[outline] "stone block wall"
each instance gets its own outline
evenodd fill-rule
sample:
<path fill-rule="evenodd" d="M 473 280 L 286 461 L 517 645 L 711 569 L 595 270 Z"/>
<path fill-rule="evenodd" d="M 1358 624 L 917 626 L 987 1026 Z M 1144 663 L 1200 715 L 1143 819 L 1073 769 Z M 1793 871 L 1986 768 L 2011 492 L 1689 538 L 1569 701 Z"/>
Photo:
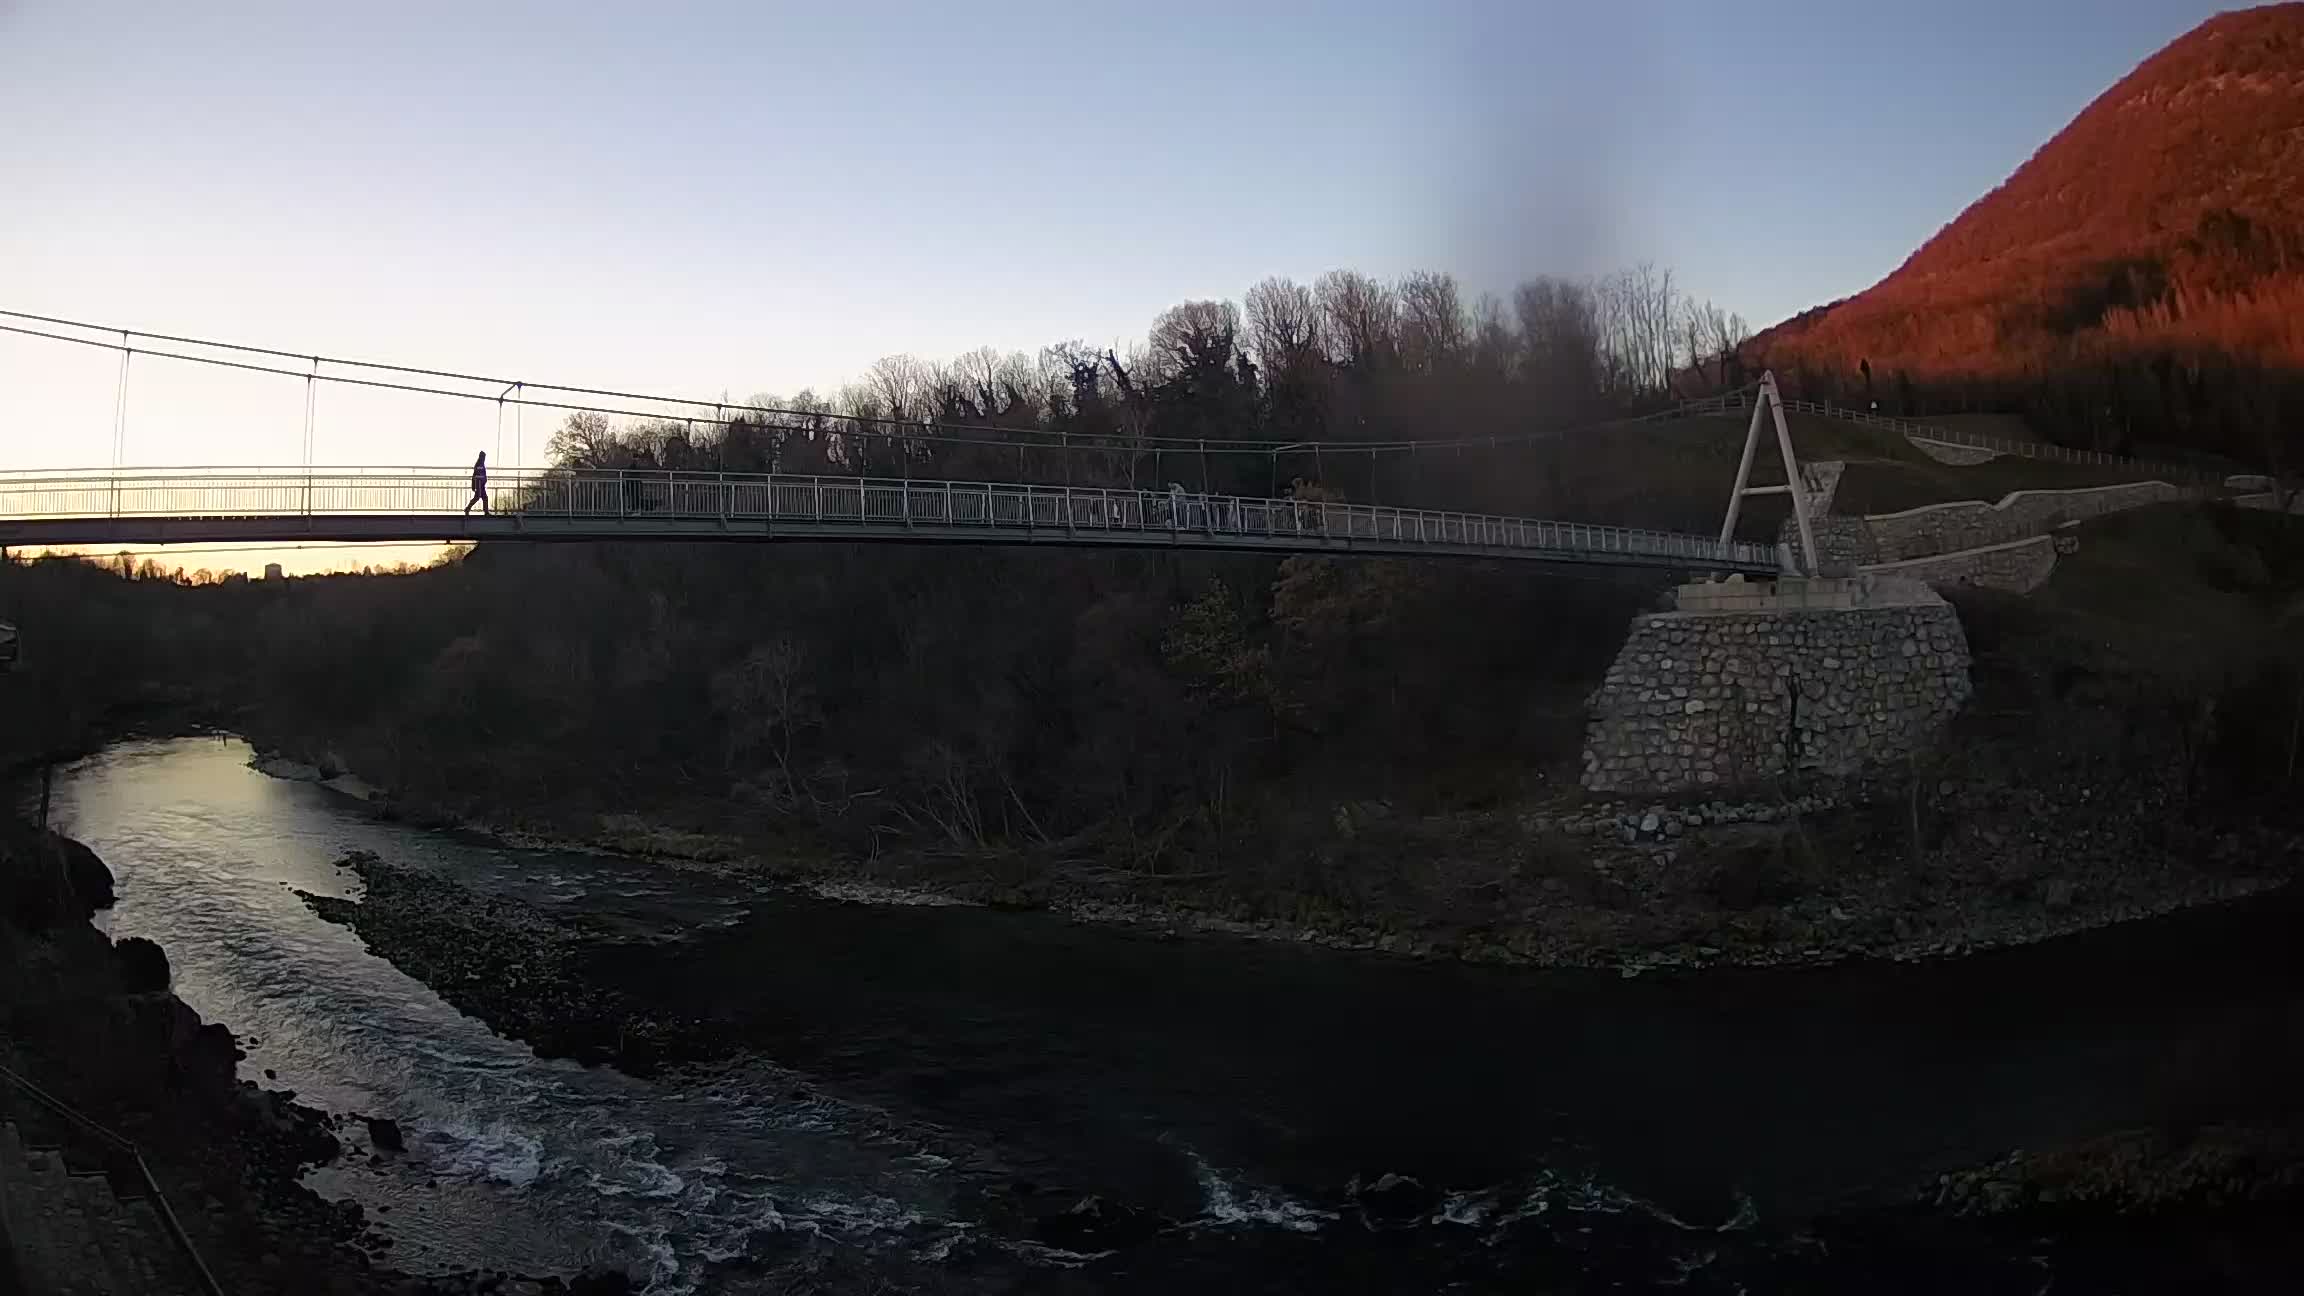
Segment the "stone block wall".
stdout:
<path fill-rule="evenodd" d="M 2054 571 L 2058 554 L 2057 537 L 2044 535 L 2012 542 L 1900 562 L 1865 567 L 1865 574 L 1919 580 L 1935 588 L 1964 587 L 1991 589 L 2026 595 L 2044 586 Z"/>
<path fill-rule="evenodd" d="M 1842 461 L 1823 460 L 1800 464 L 1806 502 L 1812 518 L 1829 514 L 1834 506 L 1838 487 L 1845 473 L 1846 463 Z"/>
<path fill-rule="evenodd" d="M 1907 441 L 1924 455 L 1938 462 L 1959 466 L 1974 466 L 2000 458 L 2001 451 L 1907 435 Z"/>
<path fill-rule="evenodd" d="M 1819 551 L 1818 574 L 1829 576 L 1843 575 L 1856 569 L 1881 561 L 1877 543 L 1867 518 L 1853 516 L 1811 516 L 1811 528 Z M 1796 519 L 1787 518 L 1780 527 L 1779 542 L 1789 548 L 1797 560 L 1802 548 Z"/>
<path fill-rule="evenodd" d="M 2043 533 L 2065 523 L 2150 504 L 2185 498 L 2189 493 L 2168 481 L 2152 481 L 2070 490 L 2014 492 L 1995 504 L 1972 501 L 1929 506 L 1890 514 L 1866 516 L 1880 562 L 1896 562 L 2007 542 Z"/>
<path fill-rule="evenodd" d="M 1592 703 L 1584 759 L 1584 786 L 1599 793 L 1661 794 L 1749 785 L 1790 773 L 1845 773 L 1910 754 L 1934 736 L 1970 696 L 1968 648 L 1955 612 L 1940 598 L 1917 586 L 1918 595 L 1849 610 L 1678 611 L 1640 616 Z"/>
<path fill-rule="evenodd" d="M 2281 511 L 2281 498 L 2277 493 L 2267 492 L 2235 497 L 2232 501 L 2236 506 L 2249 509 L 2268 511 Z M 2304 514 L 2304 490 L 2290 493 L 2286 501 L 2287 507 L 2285 511 L 2291 514 Z"/>

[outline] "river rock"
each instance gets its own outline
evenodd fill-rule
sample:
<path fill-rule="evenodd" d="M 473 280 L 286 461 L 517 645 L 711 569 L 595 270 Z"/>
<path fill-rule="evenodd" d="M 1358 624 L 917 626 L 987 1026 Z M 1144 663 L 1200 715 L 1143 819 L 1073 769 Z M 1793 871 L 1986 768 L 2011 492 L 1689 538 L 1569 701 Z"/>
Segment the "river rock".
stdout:
<path fill-rule="evenodd" d="M 405 1151 L 404 1136 L 396 1121 L 384 1118 L 368 1117 L 365 1122 L 371 1141 L 377 1149 L 398 1154 Z"/>
<path fill-rule="evenodd" d="M 276 753 L 267 753 L 254 756 L 249 763 L 251 767 L 268 776 L 288 781 L 317 782 L 323 777 L 316 766 L 298 761 Z"/>
<path fill-rule="evenodd" d="M 586 982 L 575 965 L 582 935 L 545 912 L 513 898 L 484 894 L 419 870 L 394 867 L 365 852 L 353 852 L 339 862 L 359 874 L 367 889 L 360 902 L 298 892 L 320 918 L 352 927 L 374 951 L 503 1035 L 522 1039 L 541 1054 L 614 1065 L 639 1076 L 674 1062 L 713 1060 L 731 1051 L 727 1041 L 695 1019 L 660 1018 Z"/>
<path fill-rule="evenodd" d="M 166 993 L 171 987 L 171 971 L 165 952 L 155 942 L 142 938 L 126 938 L 115 945 L 115 957 L 119 966 L 123 989 L 132 994 Z"/>
<path fill-rule="evenodd" d="M 92 850 L 80 842 L 52 832 L 48 834 L 50 848 L 60 860 L 65 878 L 82 903 L 93 909 L 109 909 L 115 902 L 114 880 L 108 868 Z"/>
<path fill-rule="evenodd" d="M 1035 1228 L 1040 1240 L 1047 1245 L 1078 1252 L 1100 1251 L 1144 1240 L 1160 1230 L 1161 1220 L 1149 1212 L 1093 1195 L 1080 1199 L 1065 1213 L 1040 1220 Z"/>
<path fill-rule="evenodd" d="M 1368 1184 L 1355 1177 L 1347 1187 L 1347 1192 L 1357 1204 L 1365 1221 L 1371 1228 L 1403 1228 L 1412 1226 L 1426 1215 L 1437 1201 L 1437 1196 L 1420 1181 L 1411 1177 L 1387 1172 Z"/>
<path fill-rule="evenodd" d="M 98 910 L 114 903 L 113 879 L 102 861 L 83 845 L 55 833 L 37 830 L 0 815 L 0 902 L 8 919 L 28 931 L 47 931 L 84 922 Z"/>

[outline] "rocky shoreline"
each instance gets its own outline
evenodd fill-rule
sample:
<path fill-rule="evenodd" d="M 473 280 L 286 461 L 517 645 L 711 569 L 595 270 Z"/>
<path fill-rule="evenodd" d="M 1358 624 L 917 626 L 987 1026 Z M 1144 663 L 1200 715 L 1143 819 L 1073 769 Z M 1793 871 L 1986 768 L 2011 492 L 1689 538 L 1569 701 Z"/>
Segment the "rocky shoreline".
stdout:
<path fill-rule="evenodd" d="M 357 1154 L 338 1133 L 358 1118 L 326 1114 L 236 1075 L 243 1052 L 227 1027 L 206 1021 L 169 991 L 167 955 L 150 941 L 110 942 L 89 920 L 111 901 L 109 872 L 86 846 L 8 822 L 0 825 L 0 1054 L 11 1071 L 68 1100 L 81 1114 L 131 1140 L 149 1167 L 197 1253 L 228 1292 L 288 1296 L 460 1296 L 486 1292 L 517 1296 L 575 1293 L 600 1296 L 633 1289 L 624 1275 L 600 1273 L 569 1279 L 477 1271 L 445 1275 L 408 1275 L 381 1262 L 391 1243 L 353 1202 L 329 1202 L 301 1183 L 306 1170 Z M 36 1140 L 59 1146 L 74 1171 L 119 1173 L 119 1152 L 8 1086 L 0 1085 L 0 1113 Z M 165 1237 L 153 1237 L 154 1254 L 169 1264 L 182 1264 Z M 68 1218 L 31 1227 L 72 1227 Z"/>
<path fill-rule="evenodd" d="M 1826 1216 L 1805 1234 L 1825 1248 L 1844 1246 L 1870 1266 L 1898 1248 L 1947 1248 L 1962 1264 L 2022 1272 L 2028 1255 L 2049 1256 L 2065 1290 L 2099 1290 L 2088 1279 L 2132 1265 L 2226 1264 L 2237 1254 L 2257 1268 L 2288 1263 L 2283 1222 L 2304 1206 L 2304 1136 L 2290 1119 L 2212 1127 L 2130 1130 L 2009 1156 L 1914 1187 L 1903 1200 Z M 623 1065 L 604 1044 L 612 1016 L 575 996 L 579 949 L 603 936 L 521 906 L 488 900 L 456 884 L 364 856 L 346 861 L 369 885 L 367 898 L 340 915 L 387 957 L 428 981 L 467 1011 L 477 1013 L 499 1030 L 518 1029 L 541 1051 L 569 1052 L 570 1041 L 590 1035 L 597 1060 Z M 1118 1204 L 1090 1200 L 1033 1226 L 1051 1245 L 1121 1245 L 1161 1222 Z M 1830 1256 L 1800 1251 L 1797 1237 L 1790 1252 L 1763 1245 L 1753 1258 L 1780 1290 L 1818 1290 L 1790 1279 L 1834 1273 Z M 482 963 L 456 952 L 497 944 L 536 973 L 491 984 Z"/>
<path fill-rule="evenodd" d="M 541 1056 L 570 1058 L 588 1064 L 610 1064 L 633 1075 L 647 1076 L 666 1065 L 720 1060 L 731 1051 L 694 1020 L 650 1013 L 611 990 L 584 984 L 576 974 L 575 958 L 590 934 L 578 923 L 563 922 L 517 900 L 480 894 L 447 879 L 385 863 L 372 853 L 356 852 L 338 862 L 361 877 L 366 892 L 360 902 L 297 893 L 322 919 L 351 928 L 373 950 L 500 1035 L 529 1043 Z"/>
<path fill-rule="evenodd" d="M 1928 1206 L 1963 1216 L 1996 1217 L 2048 1209 L 2089 1210 L 2129 1217 L 2168 1213 L 2277 1205 L 2304 1206 L 2304 1115 L 2280 1120 L 2238 1122 L 2179 1129 L 2124 1130 L 2055 1148 L 2016 1151 L 1988 1165 L 1945 1175 L 1918 1195 Z"/>
<path fill-rule="evenodd" d="M 1438 826 L 1399 823 L 1382 804 L 1340 807 L 1336 818 L 1366 857 L 1388 852 L 1419 867 L 1448 867 L 1459 851 L 1489 894 L 1485 912 L 1448 924 L 1176 887 L 1160 880 L 1094 880 L 1043 867 L 1021 885 L 987 883 L 982 868 L 955 870 L 896 854 L 871 863 L 793 852 L 763 855 L 737 837 L 657 827 L 633 815 L 601 816 L 593 833 L 548 833 L 466 821 L 437 825 L 508 848 L 613 854 L 863 904 L 967 904 L 1048 911 L 1073 920 L 1163 933 L 1276 941 L 1387 956 L 1525 967 L 1614 971 L 1627 976 L 1711 967 L 1794 967 L 1870 958 L 1904 962 L 1964 956 L 2263 894 L 2290 885 L 2304 856 L 2304 833 L 2244 816 L 2229 826 L 2193 826 L 2175 811 L 2165 780 L 2094 771 L 2024 787 L 1986 773 L 1913 785 L 1882 775 L 1814 782 L 1767 798 L 1644 800 L 1564 795 L 1539 804 L 1469 816 Z M 388 796 L 348 775 L 267 755 L 254 762 L 262 772 L 322 782 L 397 818 Z"/>

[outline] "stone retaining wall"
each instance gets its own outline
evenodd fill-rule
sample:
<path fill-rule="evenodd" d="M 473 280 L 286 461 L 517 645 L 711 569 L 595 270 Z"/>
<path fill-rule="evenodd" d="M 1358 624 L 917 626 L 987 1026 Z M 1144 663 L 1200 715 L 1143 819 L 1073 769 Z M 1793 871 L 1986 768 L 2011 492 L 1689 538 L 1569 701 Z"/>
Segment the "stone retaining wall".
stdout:
<path fill-rule="evenodd" d="M 2266 511 L 2281 511 L 2279 496 L 2271 491 L 2236 497 L 2231 501 L 2238 507 Z M 2295 491 L 2288 496 L 2286 512 L 2292 514 L 2304 514 L 2304 491 Z"/>
<path fill-rule="evenodd" d="M 1996 544 L 2046 532 L 2062 524 L 2141 506 L 2185 498 L 2189 492 L 2163 480 L 2091 488 L 2013 492 L 1994 505 L 1971 500 L 1866 517 L 1880 562 L 1896 562 Z"/>
<path fill-rule="evenodd" d="M 1881 561 L 1878 545 L 1868 520 L 1858 516 L 1811 516 L 1811 527 L 1819 552 L 1818 575 L 1838 576 Z M 1780 543 L 1788 546 L 1796 559 L 1802 551 L 1796 519 L 1787 519 L 1780 529 Z"/>
<path fill-rule="evenodd" d="M 1830 513 L 1836 500 L 1837 489 L 1845 473 L 1846 461 L 1823 460 L 1800 464 L 1805 493 L 1805 499 L 1812 518 L 1820 518 Z"/>
<path fill-rule="evenodd" d="M 1593 792 L 1655 794 L 1750 785 L 1790 773 L 1842 774 L 1909 754 L 1935 735 L 1970 695 L 1968 648 L 1956 614 L 1941 598 L 1914 582 L 1878 582 L 1878 596 L 1851 610 L 1678 611 L 1640 616 L 1591 704 L 1582 782 Z"/>
<path fill-rule="evenodd" d="M 1895 563 L 1870 565 L 1862 569 L 1865 574 L 1919 580 L 1935 588 L 1964 587 L 1991 589 L 2026 595 L 2042 587 L 2053 573 L 2057 558 L 2056 537 L 2044 535 L 2022 540 Z"/>

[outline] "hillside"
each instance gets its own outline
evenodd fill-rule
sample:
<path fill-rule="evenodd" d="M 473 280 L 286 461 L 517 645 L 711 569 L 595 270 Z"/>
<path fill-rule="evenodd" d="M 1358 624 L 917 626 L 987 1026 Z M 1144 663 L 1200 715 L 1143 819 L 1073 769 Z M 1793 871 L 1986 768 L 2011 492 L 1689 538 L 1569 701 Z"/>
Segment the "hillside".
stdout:
<path fill-rule="evenodd" d="M 2175 41 L 2104 93 L 1998 188 L 1976 202 L 1876 287 L 1797 317 L 1754 338 L 1748 354 L 1808 393 L 1879 400 L 1883 409 L 1927 413 L 1990 409 L 2022 411 L 2058 440 L 2126 450 L 2145 444 L 2216 450 L 2260 461 L 2287 455 L 2304 343 L 2304 3 L 2224 13 Z"/>
<path fill-rule="evenodd" d="M 1719 526 L 1747 431 L 1744 415 L 1701 416 L 1601 430 L 1469 465 L 1462 472 L 1482 471 L 1512 484 L 1518 511 L 1559 520 L 1658 527 L 1705 534 Z M 2072 489 L 2137 481 L 2141 470 L 2123 465 L 2093 466 L 2008 457 L 1973 466 L 1953 466 L 1931 459 L 1898 434 L 1808 413 L 1796 413 L 1787 420 L 1801 461 L 1835 460 L 1847 465 L 1834 506 L 1841 513 L 1876 513 L 1965 500 L 1996 501 L 2010 491 Z M 1745 504 L 1739 537 L 1772 542 L 1789 511 L 1781 497 L 1758 497 Z M 1780 484 L 1784 474 L 1771 444 L 1754 460 L 1754 485 Z M 1978 419 L 1963 424 L 1992 434 L 2004 434 L 2006 422 Z M 1441 477 L 1437 470 L 1429 474 L 1453 490 L 1470 490 L 1476 482 Z"/>

